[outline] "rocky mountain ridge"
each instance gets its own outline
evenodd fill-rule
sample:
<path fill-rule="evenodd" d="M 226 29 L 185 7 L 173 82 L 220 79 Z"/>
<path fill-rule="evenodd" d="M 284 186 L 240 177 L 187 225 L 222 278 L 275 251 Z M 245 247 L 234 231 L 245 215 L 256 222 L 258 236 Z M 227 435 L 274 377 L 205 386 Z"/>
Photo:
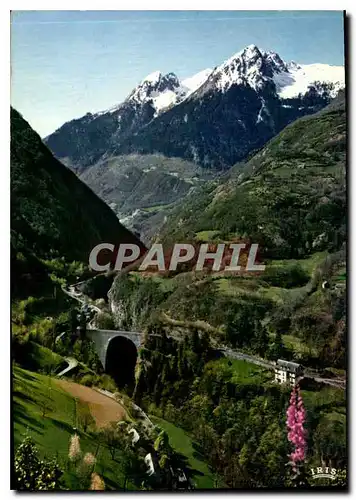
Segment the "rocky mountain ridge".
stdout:
<path fill-rule="evenodd" d="M 170 157 L 179 157 L 216 170 L 225 169 L 243 158 L 254 149 L 260 147 L 289 123 L 301 116 L 312 113 L 326 106 L 344 84 L 344 68 L 320 64 L 302 65 L 292 62 L 286 63 L 276 52 L 262 50 L 251 44 L 212 70 L 208 69 L 182 81 L 173 73 L 163 74 L 157 71 L 147 76 L 130 94 L 125 101 L 109 109 L 95 114 L 91 113 L 66 123 L 45 139 L 46 144 L 58 158 L 71 168 L 79 172 L 103 159 L 124 154 L 153 154 L 160 153 Z"/>

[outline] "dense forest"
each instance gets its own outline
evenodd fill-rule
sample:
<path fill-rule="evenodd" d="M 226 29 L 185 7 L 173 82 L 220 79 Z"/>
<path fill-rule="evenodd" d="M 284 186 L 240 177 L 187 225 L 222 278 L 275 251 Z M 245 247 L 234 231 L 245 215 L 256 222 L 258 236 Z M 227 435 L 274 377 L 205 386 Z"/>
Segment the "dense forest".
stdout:
<path fill-rule="evenodd" d="M 192 434 L 198 444 L 197 453 L 203 453 L 210 465 L 220 476 L 225 484 L 231 488 L 274 488 L 297 485 L 291 469 L 286 467 L 291 444 L 287 441 L 285 413 L 290 395 L 290 388 L 274 384 L 270 373 L 243 361 L 229 361 L 224 358 L 216 359 L 217 353 L 211 348 L 207 334 L 199 336 L 197 330 L 188 331 L 182 343 L 167 337 L 163 330 L 161 338 L 150 337 L 142 352 L 134 398 L 150 412 L 174 422 Z M 346 466 L 346 418 L 342 391 L 331 388 L 321 388 L 319 392 L 313 392 L 313 387 L 305 380 L 301 390 L 307 407 L 308 451 L 308 467 L 322 463 L 342 469 Z M 304 470 L 305 477 L 299 479 L 304 486 L 313 485 L 306 466 Z"/>

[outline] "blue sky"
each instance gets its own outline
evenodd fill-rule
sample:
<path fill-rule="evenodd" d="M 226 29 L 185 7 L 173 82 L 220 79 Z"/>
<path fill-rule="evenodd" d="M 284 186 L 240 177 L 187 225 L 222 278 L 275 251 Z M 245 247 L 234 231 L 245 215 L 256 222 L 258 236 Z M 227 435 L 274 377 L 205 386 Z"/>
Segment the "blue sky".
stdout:
<path fill-rule="evenodd" d="M 214 67 L 246 46 L 252 43 L 265 50 L 274 50 L 286 61 L 292 60 L 305 64 L 318 62 L 336 65 L 343 65 L 343 11 L 134 11 L 13 11 L 11 33 L 11 57 L 12 71 L 11 102 L 42 137 L 46 136 L 65 122 L 86 113 L 102 110 L 122 101 L 145 76 L 154 71 L 175 72 L 179 78 L 185 78 L 207 67 Z"/>

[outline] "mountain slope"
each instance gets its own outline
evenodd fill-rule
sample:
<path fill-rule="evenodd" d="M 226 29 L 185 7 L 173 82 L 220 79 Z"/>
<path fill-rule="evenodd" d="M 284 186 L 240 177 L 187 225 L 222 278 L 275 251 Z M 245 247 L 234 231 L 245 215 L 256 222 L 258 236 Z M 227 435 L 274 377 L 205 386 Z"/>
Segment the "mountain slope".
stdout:
<path fill-rule="evenodd" d="M 317 64 L 301 65 L 294 62 L 284 62 L 276 52 L 260 50 L 256 45 L 250 45 L 231 57 L 211 73 L 201 89 L 201 93 L 213 86 L 225 93 L 233 84 L 247 84 L 256 90 L 261 89 L 273 81 L 277 95 L 283 98 L 290 98 L 297 97 L 300 93 L 305 94 L 311 84 L 318 81 L 327 83 L 331 97 L 335 97 L 337 93 L 344 85 L 344 68 L 340 66 L 332 66 L 325 64 Z"/>
<path fill-rule="evenodd" d="M 179 103 L 198 88 L 208 76 L 211 70 L 206 70 L 181 83 L 174 73 L 163 74 L 157 71 L 145 77 L 123 102 L 99 113 L 92 114 L 88 113 L 84 116 L 66 123 L 56 131 L 45 139 L 45 142 L 57 158 L 61 159 L 67 166 L 80 171 L 86 167 L 95 164 L 105 153 L 112 152 L 116 145 L 151 121 L 159 114 Z"/>
<path fill-rule="evenodd" d="M 11 109 L 11 242 L 14 254 L 20 252 L 33 257 L 48 258 L 64 257 L 67 261 L 76 260 L 87 262 L 91 249 L 99 243 L 108 242 L 116 243 L 123 242 L 133 242 L 141 245 L 138 239 L 121 224 L 111 209 L 68 169 L 58 162 L 43 143 L 40 138 L 16 110 Z"/>
<path fill-rule="evenodd" d="M 249 46 L 213 70 L 202 86 L 179 105 L 172 108 L 152 121 L 133 135 L 128 136 L 115 148 L 115 154 L 134 152 L 145 154 L 155 151 L 159 151 L 168 156 L 176 156 L 191 160 L 203 166 L 208 166 L 219 170 L 226 168 L 243 159 L 249 153 L 264 144 L 287 125 L 299 117 L 313 113 L 325 106 L 344 83 L 334 79 L 343 77 L 342 67 L 336 73 L 330 70 L 332 82 L 327 83 L 308 81 L 305 75 L 306 70 L 294 63 L 284 63 L 276 52 L 263 52 L 255 46 Z M 327 78 L 324 67 L 320 74 L 320 78 Z M 309 73 L 315 79 L 319 74 L 317 70 Z M 303 90 L 299 95 L 297 89 Z"/>
<path fill-rule="evenodd" d="M 209 242 L 211 250 L 219 243 L 243 241 L 260 244 L 260 255 L 266 265 L 265 271 L 260 273 L 244 272 L 240 275 L 226 271 L 214 272 L 197 272 L 187 267 L 179 273 L 146 276 L 139 273 L 116 277 L 109 293 L 109 302 L 118 328 L 129 325 L 133 330 L 158 319 L 171 328 L 194 326 L 220 342 L 275 360 L 279 358 L 297 361 L 314 368 L 345 367 L 346 339 L 346 194 L 346 118 L 344 96 L 340 94 L 329 106 L 314 115 L 300 119 L 287 127 L 244 164 L 237 164 L 223 177 L 202 187 L 179 203 L 168 217 L 160 237 L 166 249 L 175 242 Z M 149 297 L 150 304 L 141 315 L 142 296 Z M 130 311 L 141 311 L 133 315 Z"/>
<path fill-rule="evenodd" d="M 94 114 L 89 113 L 83 117 L 67 123 L 45 139 L 47 144 L 54 154 L 72 168 L 80 171 L 96 163 L 100 158 L 134 153 L 145 154 L 161 153 L 170 157 L 179 157 L 219 170 L 229 167 L 246 156 L 250 151 L 260 147 L 289 123 L 301 116 L 313 113 L 325 106 L 344 84 L 343 67 L 334 67 L 326 65 L 299 65 L 293 62 L 287 64 L 274 52 L 261 50 L 252 44 L 212 70 L 207 69 L 181 82 L 173 72 L 163 76 L 159 71 L 149 75 L 135 88 L 124 102 L 108 110 Z"/>
<path fill-rule="evenodd" d="M 126 226 L 138 233 L 144 241 L 148 241 L 160 228 L 168 208 L 199 186 L 206 180 L 212 177 L 212 173 L 193 163 L 176 158 L 167 158 L 161 155 L 125 155 L 117 157 L 112 157 L 100 161 L 95 165 L 86 169 L 80 174 L 80 178 L 100 197 L 110 206 Z"/>
<path fill-rule="evenodd" d="M 209 184 L 179 205 L 168 219 L 162 236 L 171 240 L 187 237 L 196 237 L 200 231 L 215 231 L 215 238 L 246 237 L 261 245 L 264 256 L 276 258 L 299 258 L 320 250 L 337 250 L 346 239 L 346 176 L 345 172 L 346 136 L 346 118 L 344 97 L 342 92 L 328 107 L 312 116 L 302 118 L 289 126 L 244 164 L 236 164 L 218 185 Z"/>

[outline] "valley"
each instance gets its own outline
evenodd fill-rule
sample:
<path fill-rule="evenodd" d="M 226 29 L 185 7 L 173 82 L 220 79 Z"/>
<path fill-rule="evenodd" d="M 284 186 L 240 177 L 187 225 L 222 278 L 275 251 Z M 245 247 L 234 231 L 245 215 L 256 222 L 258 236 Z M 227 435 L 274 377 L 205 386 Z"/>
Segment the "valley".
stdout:
<path fill-rule="evenodd" d="M 126 155 L 103 160 L 83 171 L 79 176 L 94 192 L 108 204 L 127 228 L 138 234 L 143 242 L 147 244 L 154 238 L 164 223 L 165 218 L 179 200 L 192 193 L 206 181 L 213 179 L 217 175 L 213 172 L 204 170 L 196 164 L 176 158 L 168 158 L 161 155 Z"/>
<path fill-rule="evenodd" d="M 208 181 L 219 184 L 219 178 L 241 169 L 245 161 L 287 125 L 298 118 L 312 114 L 328 105 L 344 85 L 344 69 L 321 64 L 303 65 L 283 61 L 277 53 L 263 50 L 252 44 L 212 70 L 208 69 L 189 79 L 190 84 L 180 83 L 176 75 L 157 72 L 147 77 L 134 89 L 123 103 L 95 114 L 89 114 L 65 124 L 44 140 L 46 144 L 56 157 L 71 169 L 100 197 L 105 201 L 125 224 L 147 244 L 153 241 L 159 235 L 167 217 L 183 197 L 193 196 L 197 189 Z M 170 105 L 157 108 L 157 102 L 166 102 L 172 99 Z"/>
<path fill-rule="evenodd" d="M 183 491 L 213 489 L 236 490 L 346 488 L 347 450 L 347 284 L 346 117 L 343 68 L 319 64 L 305 65 L 283 61 L 277 53 L 249 45 L 219 65 L 182 81 L 173 73 L 153 72 L 134 89 L 123 102 L 107 110 L 69 121 L 42 141 L 18 111 L 11 109 L 11 297 L 14 461 L 13 488 L 21 490 Z M 141 262 L 154 241 L 170 249 L 178 242 L 189 244 L 195 253 L 202 243 L 214 252 L 218 245 L 258 244 L 258 262 L 266 267 L 256 274 L 243 265 L 231 274 L 224 266 L 215 271 L 209 261 L 200 269 L 195 266 L 198 255 L 174 268 L 140 270 Z M 292 411 L 301 413 L 303 451 L 294 464 L 295 445 L 288 427 Z M 114 250 L 105 254 L 106 272 L 93 272 L 88 259 L 95 246 L 109 242 Z M 117 271 L 114 265 L 121 244 L 138 245 L 138 259 Z M 340 471 L 334 483 L 328 478 L 315 479 L 310 471 L 323 463 Z M 298 369 L 296 379 L 279 380 L 276 376 L 278 362 Z"/>

